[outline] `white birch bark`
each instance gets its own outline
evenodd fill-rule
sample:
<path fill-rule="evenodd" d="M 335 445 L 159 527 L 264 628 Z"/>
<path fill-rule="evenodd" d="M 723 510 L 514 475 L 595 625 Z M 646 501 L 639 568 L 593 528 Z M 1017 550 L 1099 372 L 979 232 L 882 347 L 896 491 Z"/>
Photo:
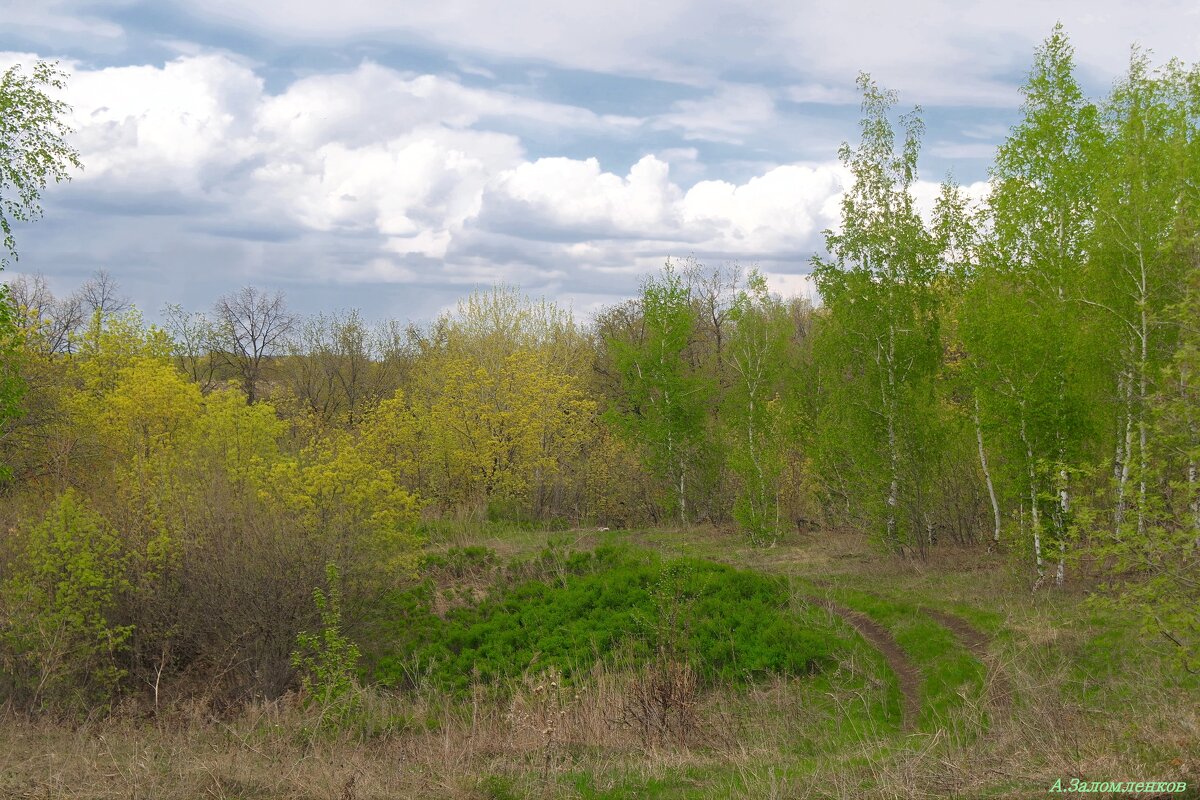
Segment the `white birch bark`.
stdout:
<path fill-rule="evenodd" d="M 987 460 L 980 421 L 978 397 L 974 397 L 974 421 L 980 461 L 994 516 L 993 547 L 999 547 L 1001 527 L 1001 514 Z"/>
<path fill-rule="evenodd" d="M 1037 495 L 1036 469 L 1034 462 L 1032 448 L 1027 436 L 1022 403 L 1022 417 L 1020 423 L 1020 436 L 1026 449 L 1029 485 L 1031 528 L 1033 536 L 1034 550 L 1038 579 L 1035 583 L 1034 587 L 1035 591 L 1044 580 L 1045 576 L 1044 564 L 1041 543 L 1041 533 L 1040 514 Z"/>
<path fill-rule="evenodd" d="M 1131 457 L 1133 417 L 1132 398 L 1132 379 L 1127 370 L 1123 370 L 1119 381 L 1120 391 L 1124 398 L 1124 435 L 1117 440 L 1117 456 L 1114 466 L 1117 488 L 1117 495 L 1114 513 L 1114 528 L 1116 535 L 1120 538 L 1120 529 L 1125 520 L 1126 502 L 1126 488 L 1129 478 L 1129 462 Z"/>
<path fill-rule="evenodd" d="M 887 537 L 893 547 L 897 547 L 896 520 L 896 508 L 898 504 L 899 474 L 899 459 L 897 449 L 895 396 L 896 398 L 895 353 L 895 324 L 889 326 L 889 333 L 887 363 L 887 396 L 885 400 L 885 408 L 891 472 L 887 504 Z"/>
<path fill-rule="evenodd" d="M 1069 477 L 1065 468 L 1060 471 L 1061 486 L 1060 491 L 1060 510 L 1062 517 L 1062 527 L 1059 533 L 1059 559 L 1056 572 L 1055 583 L 1060 586 L 1064 583 L 1065 575 L 1065 552 L 1066 522 L 1070 509 L 1070 498 L 1068 484 Z"/>

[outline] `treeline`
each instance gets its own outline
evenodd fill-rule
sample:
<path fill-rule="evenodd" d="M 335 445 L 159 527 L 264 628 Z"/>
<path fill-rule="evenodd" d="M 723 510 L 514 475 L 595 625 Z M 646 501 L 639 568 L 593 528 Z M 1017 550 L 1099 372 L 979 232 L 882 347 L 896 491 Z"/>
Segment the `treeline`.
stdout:
<path fill-rule="evenodd" d="M 249 288 L 224 296 L 207 313 L 165 308 L 162 327 L 147 324 L 104 273 L 60 299 L 37 277 L 11 281 L 0 389 L 0 451 L 4 466 L 0 520 L 0 660 L 4 697 L 25 707 L 90 704 L 121 691 L 184 692 L 193 685 L 228 699 L 281 692 L 295 683 L 296 635 L 322 624 L 310 593 L 335 575 L 353 633 L 355 609 L 414 578 L 423 527 L 441 521 L 623 526 L 667 524 L 728 526 L 764 546 L 797 529 L 848 527 L 869 532 L 885 550 L 910 558 L 946 543 L 1002 549 L 1027 566 L 1034 589 L 1078 574 L 1105 581 L 1194 667 L 1200 651 L 1200 324 L 1200 73 L 1175 62 L 1154 70 L 1140 53 L 1107 98 L 1090 102 L 1074 79 L 1070 45 L 1058 30 L 1039 50 L 1025 87 L 1022 119 L 998 151 L 986 200 L 974 201 L 948 181 L 932 209 L 920 209 L 914 195 L 922 130 L 918 112 L 894 117 L 895 98 L 864 76 L 861 141 L 840 154 L 853 179 L 842 200 L 842 222 L 812 266 L 822 305 L 772 296 L 758 272 L 677 261 L 645 280 L 639 295 L 581 324 L 563 309 L 504 287 L 473 294 L 430 325 L 370 324 L 354 311 L 298 318 L 280 295 Z"/>

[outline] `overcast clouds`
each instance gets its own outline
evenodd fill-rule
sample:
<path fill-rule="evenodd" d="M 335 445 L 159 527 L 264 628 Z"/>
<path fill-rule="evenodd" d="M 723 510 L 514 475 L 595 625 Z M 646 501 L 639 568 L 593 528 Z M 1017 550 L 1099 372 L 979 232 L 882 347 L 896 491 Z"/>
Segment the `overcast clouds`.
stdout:
<path fill-rule="evenodd" d="M 141 306 L 152 313 L 168 301 L 205 309 L 218 294 L 246 283 L 282 288 L 301 311 L 359 306 L 371 317 L 428 318 L 473 286 L 509 281 L 587 311 L 635 291 L 640 276 L 670 256 L 759 265 L 780 289 L 798 291 L 823 228 L 833 224 L 843 175 L 835 160 L 837 144 L 856 135 L 855 73 L 863 69 L 926 110 L 925 178 L 935 182 L 951 170 L 963 183 L 982 180 L 992 151 L 1017 116 L 1018 87 L 1036 45 L 1061 18 L 1076 46 L 1082 81 L 1101 93 L 1119 73 L 1134 40 L 1167 57 L 1200 60 L 1200 6 L 1193 1 L 814 3 L 611 0 L 607 4 L 260 0 L 0 0 L 0 67 L 37 58 L 59 59 L 72 75 L 68 92 L 85 172 L 47 194 L 45 220 L 18 228 L 21 271 L 41 271 L 63 289 L 98 267 L 108 268 Z"/>

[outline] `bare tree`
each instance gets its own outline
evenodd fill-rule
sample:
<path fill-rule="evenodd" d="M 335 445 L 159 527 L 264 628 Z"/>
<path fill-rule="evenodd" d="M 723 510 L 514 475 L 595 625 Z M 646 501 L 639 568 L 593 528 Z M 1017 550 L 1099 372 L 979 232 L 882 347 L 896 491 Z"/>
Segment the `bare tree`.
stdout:
<path fill-rule="evenodd" d="M 200 312 L 186 312 L 179 304 L 168 304 L 163 310 L 165 328 L 172 338 L 174 358 L 178 367 L 184 372 L 206 393 L 217 383 L 217 371 L 222 362 L 218 355 L 222 349 L 218 326 L 208 316 Z"/>
<path fill-rule="evenodd" d="M 130 309 L 130 302 L 128 297 L 120 293 L 119 285 L 107 270 L 99 269 L 79 288 L 78 295 L 80 300 L 89 310 L 93 314 L 99 313 L 103 318 Z"/>
<path fill-rule="evenodd" d="M 219 298 L 214 308 L 217 330 L 221 345 L 220 355 L 241 379 L 249 403 L 255 402 L 259 395 L 259 385 L 266 361 L 281 348 L 295 324 L 295 317 L 288 311 L 283 294 L 279 291 L 271 293 L 249 286 Z"/>
<path fill-rule="evenodd" d="M 84 319 L 83 303 L 77 292 L 60 299 L 55 296 L 42 274 L 16 276 L 8 285 L 11 302 L 17 310 L 17 323 L 28 332 L 34 327 L 38 338 L 49 352 L 70 352 L 73 337 L 83 325 Z"/>
<path fill-rule="evenodd" d="M 286 346 L 288 357 L 283 367 L 283 379 L 296 397 L 311 412 L 327 422 L 339 418 L 352 425 L 357 424 L 364 408 L 395 391 L 400 383 L 400 373 L 406 362 L 404 331 L 394 322 L 370 328 L 357 310 L 314 316 L 296 324 Z"/>

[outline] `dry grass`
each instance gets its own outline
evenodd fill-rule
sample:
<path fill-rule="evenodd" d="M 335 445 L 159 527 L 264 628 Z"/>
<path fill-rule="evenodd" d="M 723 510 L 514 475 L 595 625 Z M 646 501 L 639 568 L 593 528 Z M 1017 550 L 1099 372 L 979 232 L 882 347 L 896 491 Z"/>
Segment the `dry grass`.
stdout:
<path fill-rule="evenodd" d="M 526 676 L 501 694 L 479 687 L 466 700 L 425 689 L 403 696 L 367 691 L 362 713 L 339 733 L 312 735 L 313 718 L 293 699 L 247 707 L 233 719 L 219 719 L 199 705 L 171 708 L 155 717 L 128 710 L 72 726 L 0 712 L 0 797 L 148 800 L 183 798 L 601 798 L 642 797 L 833 798 L 1041 797 L 1056 779 L 1200 781 L 1200 699 L 1197 684 L 1180 680 L 1148 642 L 1129 629 L 1114 633 L 1093 619 L 1078 590 L 1030 594 L 1024 569 L 1008 557 L 963 550 L 940 550 L 925 564 L 878 558 L 858 536 L 801 537 L 765 552 L 742 547 L 721 531 L 699 529 L 688 532 L 647 532 L 632 536 L 588 531 L 570 532 L 571 547 L 583 548 L 619 537 L 664 550 L 874 590 L 950 611 L 974 608 L 991 620 L 990 666 L 1003 672 L 1014 698 L 1006 707 L 966 703 L 961 716 L 988 724 L 974 737 L 952 737 L 943 731 L 909 735 L 837 724 L 862 717 L 861 709 L 881 702 L 886 689 L 865 664 L 844 663 L 823 682 L 778 679 L 745 688 L 689 693 L 691 723 L 669 735 L 648 736 L 625 719 L 647 676 L 632 665 L 599 667 L 580 685 L 567 685 L 553 673 Z M 508 540 L 504 553 L 532 552 L 557 534 L 522 533 Z"/>
<path fill-rule="evenodd" d="M 502 796 L 496 786 L 509 787 L 518 797 L 560 797 L 570 790 L 563 777 L 583 772 L 616 783 L 689 769 L 756 774 L 766 765 L 786 763 L 792 742 L 818 739 L 822 720 L 795 713 L 809 704 L 809 687 L 804 679 L 778 679 L 744 690 L 690 693 L 690 724 L 663 735 L 629 723 L 629 713 L 644 695 L 645 671 L 597 667 L 590 679 L 570 687 L 553 672 L 520 680 L 499 701 L 480 688 L 466 701 L 431 693 L 404 697 L 364 691 L 362 713 L 337 733 L 309 734 L 316 720 L 293 699 L 247 707 L 232 720 L 220 720 L 197 707 L 173 709 L 151 719 L 125 713 L 75 726 L 7 714 L 0 723 L 0 796 L 20 798 L 355 798 L 437 797 L 464 798 Z"/>

